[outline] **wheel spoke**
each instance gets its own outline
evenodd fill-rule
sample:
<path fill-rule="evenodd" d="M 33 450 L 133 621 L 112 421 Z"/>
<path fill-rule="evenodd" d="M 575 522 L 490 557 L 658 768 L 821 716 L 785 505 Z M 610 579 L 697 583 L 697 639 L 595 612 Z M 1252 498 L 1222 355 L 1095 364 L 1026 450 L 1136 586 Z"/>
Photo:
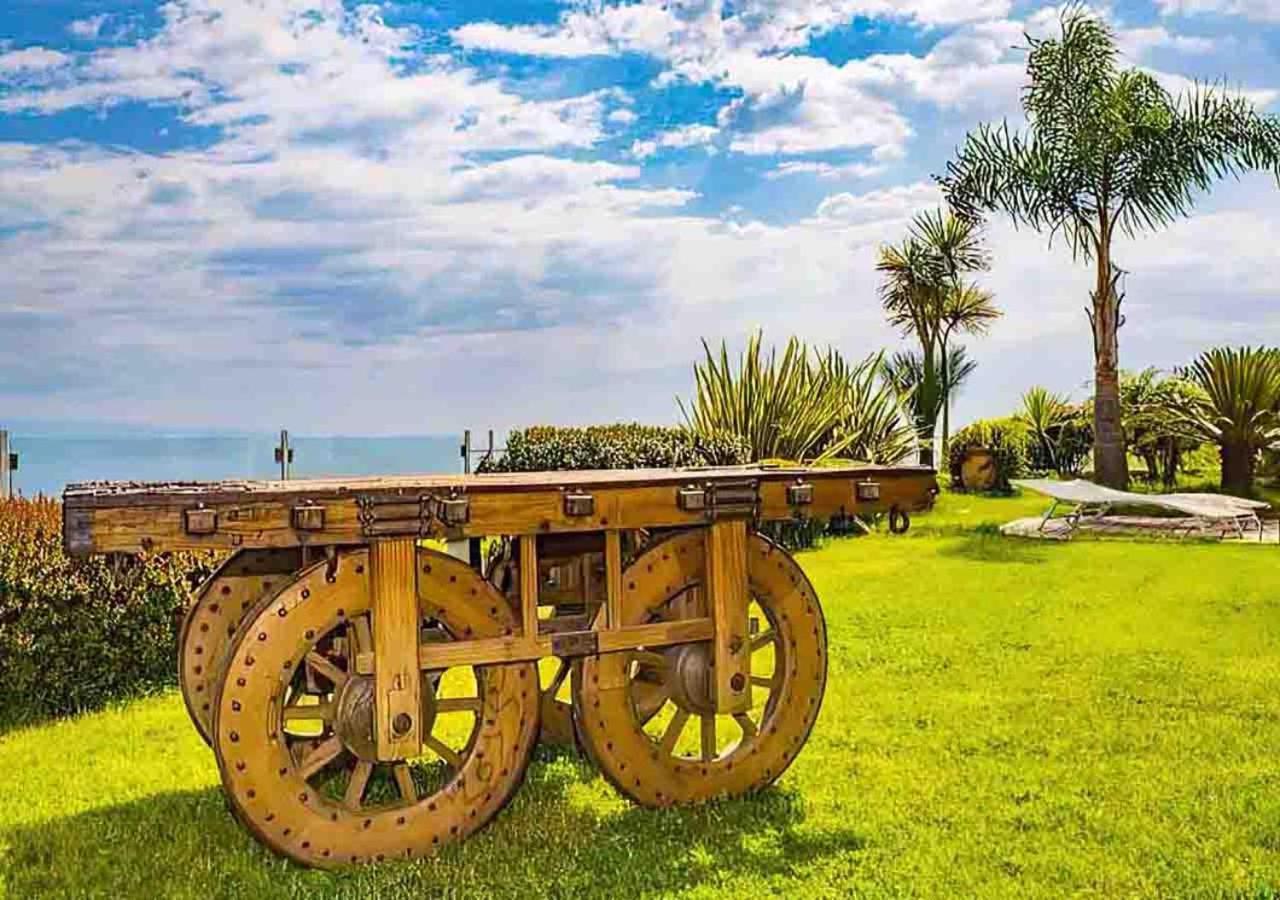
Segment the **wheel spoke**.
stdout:
<path fill-rule="evenodd" d="M 467 697 L 463 698 L 444 698 L 436 701 L 436 713 L 471 712 L 478 713 L 481 709 L 481 701 L 479 697 Z"/>
<path fill-rule="evenodd" d="M 348 679 L 347 673 L 340 669 L 333 662 L 316 651 L 312 651 L 306 654 L 305 660 L 307 665 L 330 681 L 336 690 L 342 686 Z"/>
<path fill-rule="evenodd" d="M 403 761 L 394 765 L 393 771 L 397 786 L 403 801 L 407 803 L 415 803 L 418 798 L 417 789 L 409 765 Z"/>
<path fill-rule="evenodd" d="M 681 708 L 677 708 L 664 733 L 661 742 L 662 752 L 668 755 L 672 754 L 679 739 L 684 730 L 690 716 L 689 712 Z"/>
<path fill-rule="evenodd" d="M 715 758 L 717 741 L 716 730 L 716 714 L 702 714 L 701 719 L 701 752 L 703 761 L 710 761 Z"/>
<path fill-rule="evenodd" d="M 757 726 L 745 712 L 735 713 L 733 717 L 742 729 L 744 739 L 748 740 L 755 737 L 758 732 Z"/>
<path fill-rule="evenodd" d="M 750 681 L 753 686 L 759 687 L 772 690 L 773 685 L 773 676 L 768 676 L 752 675 Z"/>
<path fill-rule="evenodd" d="M 322 743 L 310 752 L 299 764 L 299 773 L 304 780 L 308 779 L 314 775 L 339 756 L 344 750 L 341 740 L 335 735 Z"/>
<path fill-rule="evenodd" d="M 361 616 L 355 620 L 354 625 L 355 650 L 356 654 L 368 652 L 373 652 L 374 648 L 369 617 L 365 616 Z"/>
<path fill-rule="evenodd" d="M 772 628 L 751 638 L 750 649 L 753 654 L 776 640 L 776 633 Z"/>
<path fill-rule="evenodd" d="M 571 662 L 567 659 L 562 659 L 555 675 L 545 692 L 554 698 L 557 694 L 571 671 Z"/>
<path fill-rule="evenodd" d="M 452 768 L 456 770 L 462 767 L 462 757 L 454 750 L 433 735 L 428 735 L 424 741 L 425 745 L 431 749 L 438 755 Z"/>
<path fill-rule="evenodd" d="M 348 808 L 357 809 L 361 807 L 363 796 L 373 769 L 373 763 L 363 760 L 358 760 L 352 771 L 344 796 L 343 802 Z"/>

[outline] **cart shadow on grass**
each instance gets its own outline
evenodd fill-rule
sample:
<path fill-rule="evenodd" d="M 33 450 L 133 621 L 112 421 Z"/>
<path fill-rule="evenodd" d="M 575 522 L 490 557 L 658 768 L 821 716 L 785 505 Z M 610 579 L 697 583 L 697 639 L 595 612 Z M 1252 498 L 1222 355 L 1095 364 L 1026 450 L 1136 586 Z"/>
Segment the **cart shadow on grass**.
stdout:
<path fill-rule="evenodd" d="M 167 793 L 0 833 L 0 871 L 15 895 L 78 895 L 89 892 L 118 897 L 184 895 L 215 885 L 229 896 L 369 894 L 384 888 L 474 896 L 601 895 L 647 891 L 672 892 L 747 876 L 766 880 L 796 876 L 809 862 L 834 854 L 858 853 L 867 841 L 853 830 L 805 829 L 804 801 L 796 791 L 776 786 L 749 797 L 719 801 L 694 807 L 657 810 L 599 802 L 596 770 L 569 751 L 539 747 L 523 788 L 489 828 L 429 860 L 355 868 L 331 873 L 303 869 L 265 851 L 227 815 L 223 794 L 217 789 Z"/>

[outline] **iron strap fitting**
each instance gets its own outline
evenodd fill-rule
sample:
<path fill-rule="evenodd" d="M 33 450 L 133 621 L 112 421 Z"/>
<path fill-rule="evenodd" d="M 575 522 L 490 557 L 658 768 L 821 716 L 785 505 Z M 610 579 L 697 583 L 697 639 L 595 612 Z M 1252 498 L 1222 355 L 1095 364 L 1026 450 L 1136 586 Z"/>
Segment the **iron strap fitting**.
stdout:
<path fill-rule="evenodd" d="M 426 494 L 415 497 L 366 495 L 357 497 L 358 516 L 365 537 L 407 536 L 425 537 L 430 535 L 432 523 L 438 522 L 447 529 L 465 525 L 469 520 L 469 498 L 452 489 L 447 495 Z"/>
<path fill-rule="evenodd" d="M 757 478 L 737 481 L 719 482 L 708 481 L 701 486 L 694 484 L 678 489 L 676 498 L 678 507 L 686 512 L 701 511 L 708 521 L 738 518 L 757 519 L 760 506 L 760 483 Z"/>

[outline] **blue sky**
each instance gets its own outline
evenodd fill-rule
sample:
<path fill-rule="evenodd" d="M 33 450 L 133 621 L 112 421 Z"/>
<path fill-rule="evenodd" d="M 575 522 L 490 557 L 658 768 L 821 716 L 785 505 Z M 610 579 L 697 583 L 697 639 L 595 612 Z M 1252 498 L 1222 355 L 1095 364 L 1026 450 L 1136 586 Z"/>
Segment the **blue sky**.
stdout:
<path fill-rule="evenodd" d="M 674 395 L 688 393 L 701 337 L 738 344 L 756 327 L 778 343 L 795 334 L 858 356 L 897 343 L 876 302 L 875 248 L 903 234 L 911 215 L 939 201 L 931 181 L 968 130 L 984 119 L 1019 118 L 1023 34 L 1053 27 L 1055 7 L 1012 0 L 683 0 L 679 2 L 339 2 L 335 0 L 178 0 L 165 4 L 100 0 L 7 0 L 0 24 L 0 418 L 337 433 L 443 432 L 546 421 L 675 420 Z M 1280 192 L 1269 175 L 1224 184 L 1170 232 L 1121 244 L 1116 258 L 1129 272 L 1121 357 L 1125 367 L 1180 365 L 1209 343 L 1280 343 L 1275 245 L 1280 237 Z M 971 349 L 980 366 L 957 406 L 957 419 L 1006 412 L 1035 381 L 1083 397 L 1092 362 L 1084 311 L 1090 277 L 1065 249 L 994 219 L 988 233 L 997 263 L 985 278 L 1007 316 Z M 1196 79 L 1219 79 L 1275 112 L 1280 84 L 1280 0 L 1147 0 L 1094 6 L 1113 26 L 1128 63 L 1152 70 L 1174 91 Z"/>

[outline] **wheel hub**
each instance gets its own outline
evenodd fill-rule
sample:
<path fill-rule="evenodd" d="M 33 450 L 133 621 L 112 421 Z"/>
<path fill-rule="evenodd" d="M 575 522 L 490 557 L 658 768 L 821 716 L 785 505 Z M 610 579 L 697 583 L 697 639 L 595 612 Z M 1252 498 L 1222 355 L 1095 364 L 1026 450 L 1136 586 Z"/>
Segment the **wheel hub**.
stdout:
<path fill-rule="evenodd" d="M 716 711 L 713 689 L 713 666 L 710 644 L 701 643 L 674 646 L 666 651 L 669 662 L 671 699 L 680 707 L 689 712 L 697 714 L 712 713 Z"/>
<path fill-rule="evenodd" d="M 347 749 L 358 758 L 370 762 L 378 762 L 374 732 L 375 710 L 375 682 L 373 676 L 355 675 L 348 679 L 340 691 L 335 701 L 334 731 Z M 421 733 L 425 735 L 430 734 L 436 716 L 437 706 L 433 680 L 424 676 L 422 680 Z"/>

